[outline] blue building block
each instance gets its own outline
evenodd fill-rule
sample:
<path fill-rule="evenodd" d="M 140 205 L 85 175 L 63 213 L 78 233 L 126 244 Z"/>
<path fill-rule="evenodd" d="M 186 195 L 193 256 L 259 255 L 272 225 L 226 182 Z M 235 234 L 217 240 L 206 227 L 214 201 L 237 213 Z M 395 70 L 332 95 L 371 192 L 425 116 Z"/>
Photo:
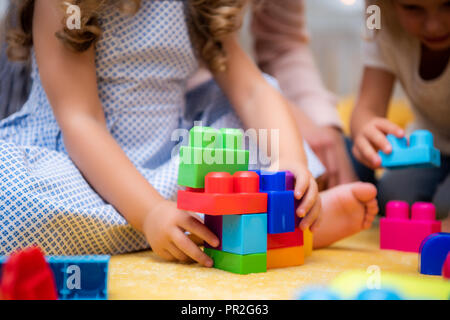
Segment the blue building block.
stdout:
<path fill-rule="evenodd" d="M 242 255 L 261 253 L 267 253 L 267 214 L 246 214 L 244 215 L 227 215 L 223 216 L 222 225 L 223 223 L 222 234 L 222 251 Z"/>
<path fill-rule="evenodd" d="M 436 167 L 440 167 L 441 160 L 440 157 L 440 151 L 433 146 L 433 136 L 431 132 L 424 130 L 418 130 L 411 134 L 409 147 L 406 138 L 399 139 L 393 135 L 388 135 L 387 138 L 392 146 L 392 150 L 391 154 L 386 154 L 379 150 L 379 154 L 382 160 L 382 167 L 393 169 L 400 169 L 410 167 L 421 168 Z"/>
<path fill-rule="evenodd" d="M 442 268 L 448 253 L 450 252 L 450 233 L 436 233 L 431 235 L 424 239 L 420 247 L 419 252 L 419 269 L 420 273 L 430 275 L 441 275 L 442 271 Z"/>
<path fill-rule="evenodd" d="M 326 287 L 315 286 L 313 287 L 309 287 L 305 289 L 304 289 L 297 295 L 296 300 L 341 300 L 339 294 L 336 292 Z"/>
<path fill-rule="evenodd" d="M 395 290 L 387 289 L 364 289 L 357 295 L 356 300 L 404 300 Z"/>
<path fill-rule="evenodd" d="M 267 214 L 268 218 L 268 234 L 275 234 L 291 232 L 295 232 L 296 221 L 294 192 L 291 190 L 286 190 L 286 172 L 283 171 L 274 173 L 255 170 L 255 172 L 259 174 L 260 178 L 260 192 L 264 192 L 268 194 Z"/>
<path fill-rule="evenodd" d="M 108 267 L 110 256 L 102 255 L 92 256 L 47 256 L 46 260 L 49 264 L 53 272 L 55 278 L 55 282 L 58 292 L 58 298 L 62 300 L 107 300 L 107 285 Z M 0 257 L 0 278 L 1 276 L 1 270 L 8 257 Z"/>

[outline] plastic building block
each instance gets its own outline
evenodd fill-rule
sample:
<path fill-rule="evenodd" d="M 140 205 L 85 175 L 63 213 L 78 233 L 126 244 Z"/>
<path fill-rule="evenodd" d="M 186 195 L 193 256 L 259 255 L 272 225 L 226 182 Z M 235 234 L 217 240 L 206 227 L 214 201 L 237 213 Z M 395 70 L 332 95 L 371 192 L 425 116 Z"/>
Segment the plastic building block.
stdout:
<path fill-rule="evenodd" d="M 357 295 L 356 300 L 403 300 L 403 299 L 395 290 L 387 289 L 364 289 Z"/>
<path fill-rule="evenodd" d="M 312 254 L 313 248 L 313 234 L 309 229 L 305 229 L 303 232 L 303 241 L 304 251 L 305 257 L 309 256 Z"/>
<path fill-rule="evenodd" d="M 292 247 L 276 249 L 268 250 L 267 253 L 267 269 L 280 268 L 288 267 L 297 266 L 304 264 L 304 253 L 303 246 L 298 246 L 296 247 Z"/>
<path fill-rule="evenodd" d="M 213 259 L 214 263 L 214 268 L 217 268 L 226 271 L 239 274 L 262 273 L 267 271 L 267 257 L 266 253 L 262 253 L 245 255 L 239 255 L 209 248 L 205 248 L 204 251 L 207 255 Z"/>
<path fill-rule="evenodd" d="M 326 287 L 314 286 L 316 287 L 308 287 L 305 289 L 301 290 L 301 292 L 297 295 L 295 299 L 298 300 L 340 300 L 339 294 Z"/>
<path fill-rule="evenodd" d="M 91 256 L 48 256 L 44 258 L 50 266 L 54 279 L 58 293 L 58 298 L 64 300 L 100 300 L 107 299 L 107 283 L 108 265 L 110 257 L 105 255 Z M 5 256 L 0 259 L 0 269 L 8 259 Z"/>
<path fill-rule="evenodd" d="M 224 129 L 218 130 L 206 127 L 195 127 L 190 130 L 189 142 L 189 146 L 182 146 L 180 150 L 180 161 L 178 179 L 178 185 L 194 188 L 204 188 L 205 176 L 210 172 L 227 172 L 231 174 L 240 171 L 248 171 L 249 152 L 242 149 L 243 134 L 241 130 L 235 129 Z"/>
<path fill-rule="evenodd" d="M 110 256 L 102 255 L 92 256 L 48 256 L 47 260 L 54 274 L 58 290 L 58 295 L 61 300 L 103 300 L 107 299 L 107 287 L 108 267 Z"/>
<path fill-rule="evenodd" d="M 231 215 L 223 216 L 222 245 L 222 250 L 226 252 L 243 255 L 259 253 L 267 253 L 267 214 L 249 214 L 247 215 Z"/>
<path fill-rule="evenodd" d="M 421 245 L 419 252 L 419 267 L 420 273 L 430 275 L 441 275 L 444 263 L 447 256 L 450 251 L 450 233 L 437 233 L 431 235 L 424 239 Z"/>
<path fill-rule="evenodd" d="M 448 253 L 442 268 L 442 275 L 444 279 L 450 279 L 450 252 Z"/>
<path fill-rule="evenodd" d="M 217 236 L 220 242 L 219 246 L 213 249 L 222 250 L 222 238 L 223 220 L 223 216 L 215 216 L 205 215 L 204 220 L 204 222 L 205 226 Z M 204 242 L 204 246 L 207 248 L 213 248 L 206 242 Z"/>
<path fill-rule="evenodd" d="M 8 258 L 3 257 L 0 264 L 3 264 L 0 288 L 0 295 L 2 300 L 57 300 L 57 292 L 53 274 L 40 249 L 36 247 L 32 247 L 13 254 Z"/>
<path fill-rule="evenodd" d="M 409 147 L 406 138 L 399 139 L 393 135 L 388 135 L 387 138 L 392 146 L 392 151 L 390 154 L 386 154 L 379 150 L 379 154 L 382 160 L 382 166 L 386 168 L 397 169 L 408 167 L 416 167 L 420 168 L 435 167 L 440 167 L 440 151 L 433 146 L 433 136 L 431 132 L 424 130 L 419 130 L 411 133 Z"/>
<path fill-rule="evenodd" d="M 214 172 L 208 173 L 205 179 L 205 187 L 204 192 L 184 190 L 178 191 L 178 195 L 177 204 L 179 209 L 197 212 L 212 215 L 220 215 L 258 213 L 267 213 L 267 193 L 259 193 L 259 178 L 256 173 L 249 171 L 242 172 L 237 172 L 232 176 L 226 172 Z"/>
<path fill-rule="evenodd" d="M 441 231 L 441 222 L 435 220 L 435 209 L 434 205 L 430 203 L 418 202 L 412 206 L 411 215 L 411 219 L 409 219 L 409 207 L 408 203 L 399 201 L 391 201 L 386 206 L 386 217 L 380 219 L 380 249 L 389 249 L 410 252 L 418 252 L 422 241 L 431 234 L 436 233 Z"/>
<path fill-rule="evenodd" d="M 268 224 L 268 233 L 273 234 L 292 232 L 294 232 L 295 228 L 294 191 L 290 190 L 286 190 L 286 172 L 278 172 L 274 173 L 268 172 L 254 171 L 260 175 L 260 191 L 268 194 L 267 204 Z"/>
<path fill-rule="evenodd" d="M 382 271 L 380 277 L 374 277 L 374 273 L 370 273 L 365 270 L 359 271 L 348 271 L 343 273 L 338 276 L 331 282 L 330 289 L 338 293 L 343 299 L 353 299 L 363 290 L 367 288 L 368 283 L 376 283 L 379 290 L 394 290 L 403 298 L 407 300 L 414 299 L 448 300 L 450 296 L 450 282 L 442 279 L 443 278 L 419 277 L 402 274 L 398 274 Z"/>
<path fill-rule="evenodd" d="M 295 228 L 295 231 L 293 232 L 277 234 L 267 234 L 267 250 L 274 249 L 284 248 L 288 247 L 303 246 L 303 232 L 299 228 Z"/>

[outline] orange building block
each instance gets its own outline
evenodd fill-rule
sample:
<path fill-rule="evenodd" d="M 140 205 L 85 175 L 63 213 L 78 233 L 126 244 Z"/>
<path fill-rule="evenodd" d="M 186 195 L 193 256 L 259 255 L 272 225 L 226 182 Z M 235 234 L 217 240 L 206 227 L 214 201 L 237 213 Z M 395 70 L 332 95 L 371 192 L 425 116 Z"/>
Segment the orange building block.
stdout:
<path fill-rule="evenodd" d="M 304 264 L 304 250 L 303 246 L 299 246 L 295 247 L 290 247 L 277 249 L 267 250 L 267 269 L 281 268 L 295 266 L 299 266 Z"/>

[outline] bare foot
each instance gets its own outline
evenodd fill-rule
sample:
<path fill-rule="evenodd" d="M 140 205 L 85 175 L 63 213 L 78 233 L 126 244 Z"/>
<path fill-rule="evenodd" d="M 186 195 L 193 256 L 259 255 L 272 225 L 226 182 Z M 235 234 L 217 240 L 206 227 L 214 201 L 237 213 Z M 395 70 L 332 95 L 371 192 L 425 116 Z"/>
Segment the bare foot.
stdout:
<path fill-rule="evenodd" d="M 367 183 L 358 182 L 344 185 L 330 189 L 321 193 L 322 205 L 322 211 L 320 219 L 316 226 L 313 226 L 314 236 L 314 249 L 328 246 L 337 241 L 354 234 L 362 230 L 370 228 L 374 219 L 378 212 L 378 205 L 376 199 L 377 191 L 374 185 Z"/>

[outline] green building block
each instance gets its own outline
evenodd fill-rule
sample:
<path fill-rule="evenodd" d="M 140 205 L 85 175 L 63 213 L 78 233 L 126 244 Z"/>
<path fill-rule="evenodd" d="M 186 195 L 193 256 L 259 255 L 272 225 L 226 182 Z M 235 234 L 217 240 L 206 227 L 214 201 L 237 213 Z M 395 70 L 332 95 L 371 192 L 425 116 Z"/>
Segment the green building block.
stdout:
<path fill-rule="evenodd" d="M 210 172 L 226 172 L 233 174 L 238 171 L 248 171 L 249 152 L 242 149 L 242 145 L 243 135 L 241 130 L 235 129 L 224 129 L 218 130 L 207 127 L 195 127 L 190 130 L 189 141 L 189 145 L 181 147 L 180 152 L 180 161 L 178 177 L 178 185 L 194 188 L 204 188 L 204 180 L 206 175 Z"/>
<path fill-rule="evenodd" d="M 207 255 L 213 259 L 215 268 L 234 273 L 239 274 L 262 273 L 267 271 L 267 254 L 265 253 L 242 255 L 235 254 L 217 250 L 208 248 L 205 248 L 204 251 Z"/>

